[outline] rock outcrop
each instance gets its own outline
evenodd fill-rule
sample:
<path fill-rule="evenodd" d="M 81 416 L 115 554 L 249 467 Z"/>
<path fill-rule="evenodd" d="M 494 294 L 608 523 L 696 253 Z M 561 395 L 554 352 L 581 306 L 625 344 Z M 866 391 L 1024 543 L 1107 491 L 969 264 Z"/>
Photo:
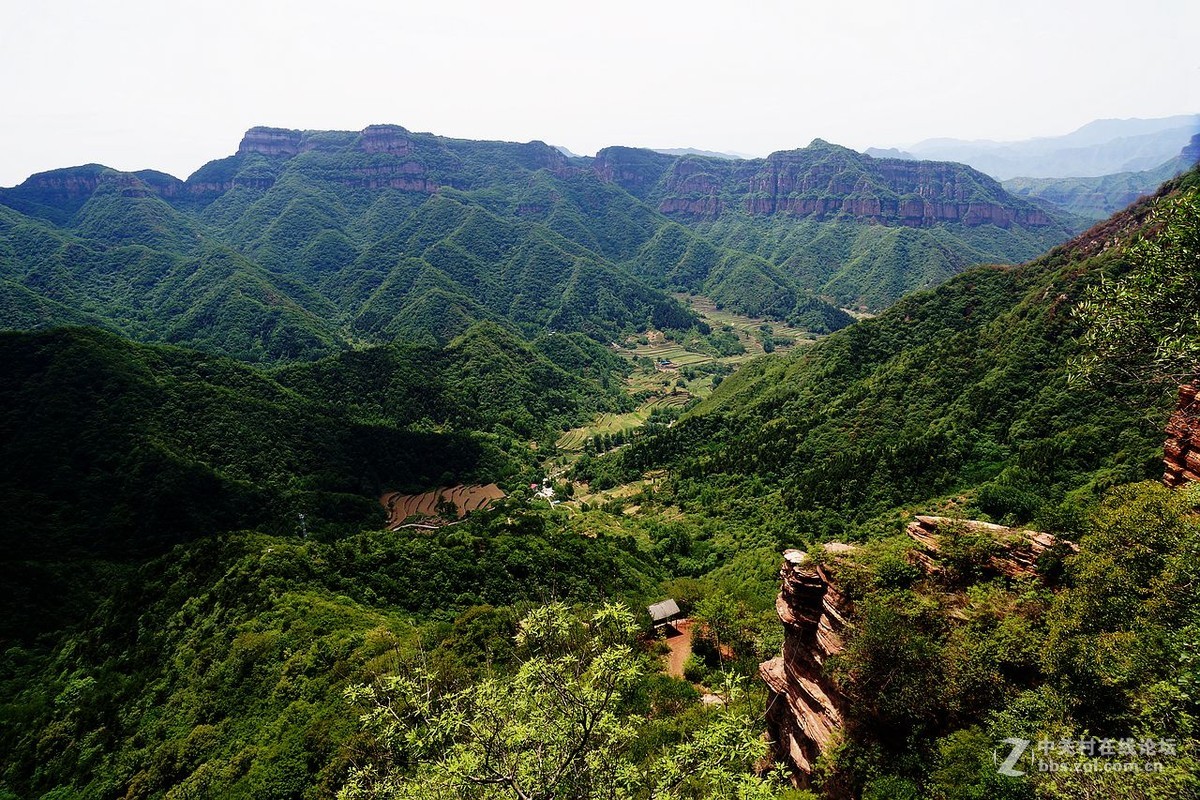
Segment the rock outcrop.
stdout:
<path fill-rule="evenodd" d="M 898 159 L 877 159 L 816 139 L 808 148 L 773 153 L 765 159 L 734 160 L 693 156 L 674 157 L 653 151 L 619 147 L 602 149 L 593 161 L 593 170 L 602 180 L 614 183 L 655 204 L 662 214 L 695 220 L 711 220 L 732 209 L 758 216 L 783 215 L 821 220 L 846 219 L 893 226 L 926 227 L 942 223 L 956 223 L 972 227 L 981 225 L 1043 227 L 1054 223 L 1041 209 L 1004 191 L 993 179 L 962 164 Z"/>
<path fill-rule="evenodd" d="M 935 575 L 943 570 L 938 562 L 944 537 L 953 533 L 986 534 L 997 546 L 989 556 L 985 571 L 1011 578 L 1026 577 L 1038 574 L 1038 560 L 1058 546 L 1072 553 L 1078 549 L 1075 544 L 1047 533 L 1025 529 L 1016 529 L 985 522 L 933 516 L 918 515 L 907 527 L 906 532 L 919 546 L 910 552 L 910 559 L 921 567 L 926 574 Z"/>
<path fill-rule="evenodd" d="M 818 756 L 833 743 L 842 727 L 844 700 L 825 673 L 825 661 L 843 650 L 842 633 L 847 624 L 848 605 L 830 577 L 828 568 L 818 564 L 803 551 L 787 550 L 780 572 L 781 590 L 776 602 L 776 609 L 785 631 L 782 655 L 760 664 L 760 674 L 768 687 L 767 725 L 777 758 L 791 767 L 799 786 L 807 785 Z M 844 545 L 830 545 L 825 549 L 835 557 L 846 550 Z"/>
<path fill-rule="evenodd" d="M 788 766 L 798 787 L 809 786 L 818 757 L 837 742 L 844 724 L 847 702 L 825 669 L 830 659 L 844 650 L 844 637 L 852 628 L 853 605 L 837 587 L 837 571 L 854 560 L 854 548 L 841 544 L 826 544 L 821 564 L 802 551 L 786 550 L 780 573 L 781 590 L 775 606 L 784 628 L 782 655 L 760 664 L 760 675 L 768 687 L 767 724 L 776 762 Z M 1043 532 L 1010 528 L 983 522 L 919 515 L 906 529 L 916 546 L 910 552 L 910 561 L 935 580 L 943 574 L 946 537 L 959 533 L 985 534 L 994 545 L 985 570 L 1011 578 L 1037 575 L 1040 557 L 1058 547 L 1073 553 L 1076 545 Z"/>
<path fill-rule="evenodd" d="M 245 134 L 238 148 L 238 153 L 256 153 L 270 157 L 284 156 L 288 157 L 297 155 L 301 150 L 303 132 L 298 130 L 264 127 L 250 128 Z"/>
<path fill-rule="evenodd" d="M 370 125 L 361 132 L 358 145 L 361 150 L 368 153 L 385 153 L 397 156 L 407 156 L 413 151 L 413 143 L 406 128 L 396 125 Z"/>
<path fill-rule="evenodd" d="M 1170 418 L 1166 430 L 1167 438 L 1164 445 L 1164 469 L 1163 484 L 1174 488 L 1187 483 L 1200 482 L 1200 401 L 1196 398 L 1200 386 L 1189 384 L 1180 387 L 1176 409 Z"/>
<path fill-rule="evenodd" d="M 991 224 L 1006 228 L 1014 224 L 1037 228 L 1051 223 L 1042 210 L 1023 204 L 1006 204 L 980 194 L 981 178 L 959 164 L 893 159 L 868 159 L 853 153 L 823 154 L 819 160 L 809 155 L 808 149 L 771 154 L 751 180 L 744 207 L 750 214 L 782 214 L 820 218 L 845 217 L 882 224 L 924 227 L 943 222 L 955 222 L 970 226 Z M 831 145 L 814 143 L 814 147 L 826 149 Z"/>

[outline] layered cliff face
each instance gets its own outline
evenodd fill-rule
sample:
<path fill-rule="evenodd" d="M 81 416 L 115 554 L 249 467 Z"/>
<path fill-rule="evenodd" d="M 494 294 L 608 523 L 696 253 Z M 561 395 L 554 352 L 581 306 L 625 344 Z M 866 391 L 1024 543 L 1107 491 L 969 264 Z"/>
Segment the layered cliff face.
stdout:
<path fill-rule="evenodd" d="M 806 785 L 815 768 L 816 759 L 834 743 L 843 725 L 844 700 L 824 670 L 827 660 L 844 650 L 842 634 L 847 624 L 848 604 L 830 578 L 830 568 L 819 565 L 803 551 L 787 550 L 780 572 L 781 590 L 776 602 L 776 609 L 785 631 L 782 655 L 760 664 L 760 674 L 768 687 L 767 723 L 777 758 L 792 768 L 799 784 Z M 848 550 L 846 545 L 826 545 L 837 557 Z"/>
<path fill-rule="evenodd" d="M 830 661 L 844 650 L 846 637 L 853 631 L 854 606 L 837 585 L 838 570 L 855 560 L 855 548 L 842 544 L 826 544 L 820 565 L 807 554 L 797 550 L 786 550 L 780 573 L 781 590 L 775 606 L 785 631 L 782 655 L 760 664 L 760 675 L 768 686 L 767 725 L 777 763 L 788 765 L 798 786 L 809 786 L 819 757 L 837 743 L 843 729 L 848 703 L 827 669 Z M 983 522 L 919 515 L 906 529 L 914 544 L 907 558 L 929 578 L 939 580 L 952 565 L 948 553 L 955 538 L 967 533 L 990 543 L 984 572 L 1014 578 L 1037 575 L 1041 557 L 1057 549 L 1074 553 L 1076 545 L 1039 531 L 1015 529 Z"/>
<path fill-rule="evenodd" d="M 298 130 L 264 127 L 253 127 L 246 132 L 238 148 L 238 154 L 255 153 L 269 157 L 284 156 L 294 156 L 301 152 L 302 132 Z"/>
<path fill-rule="evenodd" d="M 413 143 L 406 128 L 396 125 L 372 125 L 361 131 L 358 147 L 366 153 L 386 153 L 390 155 L 401 156 L 409 155 L 413 149 Z"/>
<path fill-rule="evenodd" d="M 928 162 L 891 159 L 872 159 L 822 143 L 804 150 L 772 154 L 751 179 L 744 209 L 752 214 L 786 214 L 802 217 L 845 217 L 877 223 L 924 227 L 941 222 L 956 222 L 972 227 L 987 223 L 1006 228 L 1014 224 L 1039 228 L 1051 222 L 1040 209 L 1004 198 L 998 186 L 987 186 L 987 178 L 961 165 L 945 162 Z"/>
<path fill-rule="evenodd" d="M 960 535 L 987 536 L 995 545 L 982 569 L 986 572 L 1011 578 L 1029 577 L 1038 574 L 1039 559 L 1056 548 L 1062 548 L 1067 552 L 1075 552 L 1078 548 L 1072 543 L 1049 534 L 1033 530 L 1012 528 L 974 520 L 964 520 L 933 516 L 918 515 L 906 528 L 907 535 L 919 546 L 910 552 L 910 559 L 928 575 L 938 575 L 944 570 L 939 560 L 943 554 L 943 545 L 947 538 Z"/>
<path fill-rule="evenodd" d="M 654 190 L 665 173 L 677 161 L 675 157 L 644 149 L 616 146 L 599 150 L 592 162 L 592 171 L 603 181 L 617 185 L 639 198 L 646 199 L 649 193 Z"/>
<path fill-rule="evenodd" d="M 1163 484 L 1174 488 L 1187 483 L 1200 482 L 1200 400 L 1196 397 L 1200 387 L 1194 384 L 1180 386 L 1177 406 L 1166 427 L 1167 438 L 1164 447 L 1164 469 Z"/>
<path fill-rule="evenodd" d="M 959 223 L 970 227 L 981 225 L 1043 227 L 1054 223 L 1042 210 L 1005 192 L 996 181 L 962 164 L 875 158 L 817 140 L 807 148 L 774 153 L 766 158 L 739 161 L 691 156 L 677 158 L 631 148 L 609 148 L 598 153 L 592 167 L 597 175 L 655 203 L 662 213 L 682 218 L 712 221 L 731 209 L 755 216 L 783 215 L 802 218 L 859 220 L 876 224 L 927 227 L 940 223 Z"/>

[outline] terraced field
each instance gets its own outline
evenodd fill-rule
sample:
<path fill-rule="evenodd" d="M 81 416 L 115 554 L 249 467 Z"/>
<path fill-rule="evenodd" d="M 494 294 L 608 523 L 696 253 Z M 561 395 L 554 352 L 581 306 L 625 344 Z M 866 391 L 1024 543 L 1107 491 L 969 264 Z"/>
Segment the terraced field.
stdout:
<path fill-rule="evenodd" d="M 810 343 L 816 340 L 814 335 L 802 329 L 795 328 L 778 321 L 749 317 L 718 309 L 710 299 L 697 295 L 676 294 L 677 298 L 689 304 L 714 330 L 729 326 L 748 350 L 744 356 L 732 357 L 738 362 L 764 353 L 756 333 L 764 323 L 769 324 L 775 336 L 795 339 L 797 345 Z M 781 345 L 776 350 L 786 350 L 789 346 Z M 721 360 L 729 362 L 730 358 Z"/>
<path fill-rule="evenodd" d="M 557 440 L 557 447 L 562 450 L 574 452 L 582 451 L 586 440 L 594 436 L 609 434 L 638 427 L 645 423 L 655 409 L 669 407 L 682 407 L 694 396 L 685 390 L 679 390 L 675 395 L 668 394 L 650 399 L 635 411 L 622 414 L 603 413 L 589 425 L 567 431 Z"/>
<path fill-rule="evenodd" d="M 380 502 L 389 513 L 388 528 L 394 530 L 410 521 L 435 526 L 449 522 L 438 508 L 448 502 L 454 503 L 456 519 L 461 519 L 471 512 L 485 507 L 494 501 L 505 497 L 505 493 L 495 483 L 484 485 L 461 485 L 450 487 L 443 487 L 419 494 L 401 494 L 397 492 L 389 492 L 380 497 Z"/>

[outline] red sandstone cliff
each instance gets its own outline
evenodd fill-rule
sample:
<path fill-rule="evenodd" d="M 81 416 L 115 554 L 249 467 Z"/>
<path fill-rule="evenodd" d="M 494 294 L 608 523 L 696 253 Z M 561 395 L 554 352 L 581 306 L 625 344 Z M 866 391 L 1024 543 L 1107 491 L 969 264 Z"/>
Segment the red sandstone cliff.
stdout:
<path fill-rule="evenodd" d="M 837 569 L 855 557 L 853 548 L 839 544 L 825 544 L 826 556 L 819 565 L 803 551 L 786 550 L 780 573 L 781 590 L 775 606 L 785 631 L 782 655 L 760 664 L 760 674 L 768 687 L 767 723 L 776 761 L 790 767 L 796 784 L 803 787 L 810 783 L 818 757 L 838 741 L 844 722 L 847 702 L 827 673 L 826 664 L 844 650 L 844 636 L 853 629 L 853 606 L 837 587 Z M 912 561 L 933 578 L 944 570 L 939 562 L 944 537 L 963 532 L 988 535 L 997 544 L 987 568 L 997 574 L 1013 577 L 1036 575 L 1039 556 L 1058 546 L 1074 551 L 1075 545 L 1038 531 L 1015 529 L 983 522 L 919 515 L 906 529 L 916 546 L 911 552 Z"/>
<path fill-rule="evenodd" d="M 1164 484 L 1173 488 L 1189 482 L 1200 482 L 1200 402 L 1197 398 L 1199 387 L 1195 385 L 1180 386 L 1177 406 L 1166 427 L 1167 438 L 1164 447 Z"/>
<path fill-rule="evenodd" d="M 807 785 L 818 756 L 834 743 L 842 727 L 844 700 L 824 673 L 825 662 L 843 650 L 842 633 L 847 624 L 848 605 L 830 578 L 828 569 L 817 564 L 803 551 L 787 550 L 780 572 L 781 590 L 776 602 L 776 609 L 785 630 L 782 655 L 760 664 L 760 674 L 768 686 L 767 722 L 777 759 L 791 766 L 800 785 Z M 826 548 L 840 553 L 845 546 L 833 545 Z"/>

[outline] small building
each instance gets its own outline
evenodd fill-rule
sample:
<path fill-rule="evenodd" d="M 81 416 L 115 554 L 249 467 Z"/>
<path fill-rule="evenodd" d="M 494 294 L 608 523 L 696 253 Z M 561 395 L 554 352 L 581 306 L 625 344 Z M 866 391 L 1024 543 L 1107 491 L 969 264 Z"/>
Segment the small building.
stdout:
<path fill-rule="evenodd" d="M 668 599 L 648 606 L 648 611 L 655 628 L 669 624 L 682 616 L 682 613 L 677 603 L 674 599 Z"/>

